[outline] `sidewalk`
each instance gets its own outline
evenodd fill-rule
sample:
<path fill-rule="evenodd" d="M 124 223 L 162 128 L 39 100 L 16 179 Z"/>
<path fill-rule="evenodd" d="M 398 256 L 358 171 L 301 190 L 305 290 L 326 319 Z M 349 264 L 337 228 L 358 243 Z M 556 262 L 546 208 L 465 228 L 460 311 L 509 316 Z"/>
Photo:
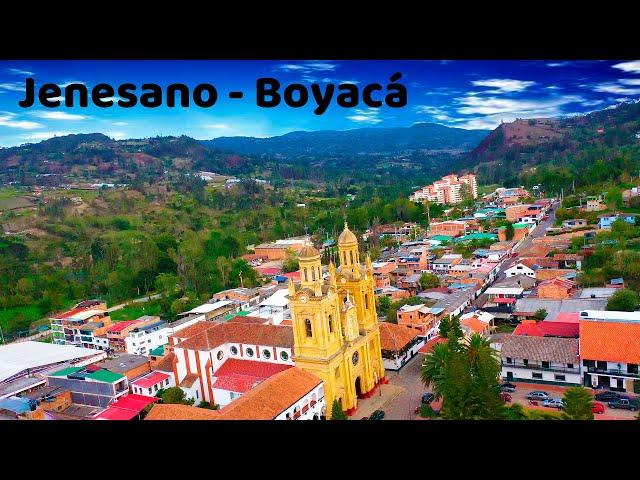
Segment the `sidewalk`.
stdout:
<path fill-rule="evenodd" d="M 359 420 L 366 416 L 370 416 L 374 411 L 379 409 L 384 410 L 386 405 L 399 396 L 405 389 L 399 386 L 390 383 L 386 384 L 380 385 L 372 397 L 365 399 L 358 399 L 358 404 L 356 412 L 348 420 Z"/>

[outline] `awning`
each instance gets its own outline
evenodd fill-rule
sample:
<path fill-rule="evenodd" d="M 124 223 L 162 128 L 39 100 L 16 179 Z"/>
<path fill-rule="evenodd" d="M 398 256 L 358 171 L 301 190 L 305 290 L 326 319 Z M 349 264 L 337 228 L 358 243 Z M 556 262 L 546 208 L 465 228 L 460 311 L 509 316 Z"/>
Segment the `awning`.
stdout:
<path fill-rule="evenodd" d="M 507 298 L 501 297 L 503 298 L 495 298 L 491 301 L 494 303 L 499 304 L 513 304 L 516 302 L 516 298 Z"/>
<path fill-rule="evenodd" d="M 100 420 L 130 420 L 138 416 L 141 411 L 148 405 L 159 401 L 159 398 L 136 394 L 129 394 L 122 397 L 117 401 L 112 404 L 105 410 L 95 417 Z"/>

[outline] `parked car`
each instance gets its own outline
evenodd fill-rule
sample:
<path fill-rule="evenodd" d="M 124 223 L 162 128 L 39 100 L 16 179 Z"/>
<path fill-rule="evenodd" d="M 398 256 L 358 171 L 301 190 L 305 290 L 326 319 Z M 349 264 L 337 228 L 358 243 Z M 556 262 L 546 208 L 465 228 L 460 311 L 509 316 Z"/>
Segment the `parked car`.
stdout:
<path fill-rule="evenodd" d="M 595 402 L 592 408 L 592 412 L 595 414 L 602 414 L 605 412 L 605 408 L 603 404 L 599 402 Z"/>
<path fill-rule="evenodd" d="M 528 393 L 526 397 L 529 400 L 542 400 L 540 401 L 548 400 L 550 397 L 548 393 L 543 391 L 533 391 Z"/>
<path fill-rule="evenodd" d="M 504 382 L 506 383 L 502 383 L 500 386 L 502 392 L 507 392 L 512 393 L 516 391 L 516 385 L 512 383 L 508 382 Z"/>
<path fill-rule="evenodd" d="M 369 418 L 369 420 L 381 420 L 384 418 L 385 414 L 386 413 L 382 410 L 377 410 L 373 412 Z"/>
<path fill-rule="evenodd" d="M 637 401 L 631 400 L 627 398 L 620 398 L 620 399 L 609 402 L 609 407 L 613 409 L 624 409 L 633 411 L 637 411 L 640 407 Z"/>
<path fill-rule="evenodd" d="M 508 393 L 503 391 L 501 394 L 500 393 L 502 399 L 505 403 L 513 401 L 512 400 L 512 396 Z"/>
<path fill-rule="evenodd" d="M 428 392 L 424 394 L 423 394 L 421 399 L 421 403 L 424 404 L 429 404 L 434 400 L 435 396 L 433 393 Z"/>
<path fill-rule="evenodd" d="M 617 400 L 621 398 L 621 396 L 619 393 L 611 391 L 604 391 L 596 394 L 595 397 L 596 400 L 603 401 L 607 402 Z"/>
<path fill-rule="evenodd" d="M 543 406 L 546 407 L 552 408 L 563 409 L 564 407 L 564 403 L 562 399 L 560 398 L 550 398 L 552 399 L 548 399 L 543 402 Z"/>

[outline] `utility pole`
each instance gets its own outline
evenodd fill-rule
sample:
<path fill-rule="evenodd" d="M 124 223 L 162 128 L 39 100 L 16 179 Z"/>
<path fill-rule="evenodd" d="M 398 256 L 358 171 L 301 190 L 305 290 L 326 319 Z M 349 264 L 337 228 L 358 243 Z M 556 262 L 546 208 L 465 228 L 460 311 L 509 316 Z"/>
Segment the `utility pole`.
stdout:
<path fill-rule="evenodd" d="M 240 279 L 241 287 L 242 288 L 244 288 L 243 283 L 242 272 L 238 272 L 240 273 L 238 274 Z"/>

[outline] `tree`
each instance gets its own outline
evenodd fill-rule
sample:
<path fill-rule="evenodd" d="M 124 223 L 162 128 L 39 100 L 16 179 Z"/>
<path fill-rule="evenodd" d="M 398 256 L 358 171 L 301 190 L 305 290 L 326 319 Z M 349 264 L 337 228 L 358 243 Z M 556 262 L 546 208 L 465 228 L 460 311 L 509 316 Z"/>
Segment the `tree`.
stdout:
<path fill-rule="evenodd" d="M 435 288 L 439 286 L 440 284 L 439 278 L 435 274 L 424 272 L 420 277 L 419 282 L 422 289 Z"/>
<path fill-rule="evenodd" d="M 185 392 L 181 388 L 177 387 L 170 387 L 163 392 L 162 399 L 163 403 L 170 404 L 180 404 L 191 405 L 195 402 L 193 399 L 187 400 Z"/>
<path fill-rule="evenodd" d="M 288 251 L 285 259 L 283 260 L 282 267 L 283 272 L 286 273 L 293 272 L 299 270 L 299 261 L 296 255 L 292 252 Z"/>
<path fill-rule="evenodd" d="M 506 230 L 505 231 L 506 240 L 509 241 L 513 239 L 515 232 L 513 225 L 511 222 L 507 222 L 505 226 Z"/>
<path fill-rule="evenodd" d="M 347 416 L 343 410 L 338 399 L 334 399 L 332 406 L 331 416 L 331 420 L 347 420 Z"/>
<path fill-rule="evenodd" d="M 385 295 L 383 295 L 378 298 L 378 312 L 386 316 L 388 310 L 391 304 L 391 302 L 390 298 Z"/>
<path fill-rule="evenodd" d="M 623 203 L 623 198 L 621 189 L 615 186 L 613 186 L 607 190 L 605 198 L 607 206 L 614 211 L 618 210 L 622 207 Z"/>
<path fill-rule="evenodd" d="M 594 415 L 592 411 L 594 403 L 592 396 L 586 388 L 582 387 L 573 387 L 566 390 L 563 398 L 565 406 L 563 417 L 564 419 L 575 420 L 594 420 Z"/>
<path fill-rule="evenodd" d="M 548 313 L 546 309 L 539 309 L 535 312 L 534 317 L 537 320 L 543 320 L 547 317 Z"/>
<path fill-rule="evenodd" d="M 606 308 L 607 310 L 632 312 L 635 311 L 640 301 L 638 294 L 634 291 L 627 288 L 619 290 L 609 298 Z"/>
<path fill-rule="evenodd" d="M 448 338 L 451 327 L 450 320 L 448 316 L 446 316 L 441 319 L 439 326 L 439 336 L 443 338 Z"/>

